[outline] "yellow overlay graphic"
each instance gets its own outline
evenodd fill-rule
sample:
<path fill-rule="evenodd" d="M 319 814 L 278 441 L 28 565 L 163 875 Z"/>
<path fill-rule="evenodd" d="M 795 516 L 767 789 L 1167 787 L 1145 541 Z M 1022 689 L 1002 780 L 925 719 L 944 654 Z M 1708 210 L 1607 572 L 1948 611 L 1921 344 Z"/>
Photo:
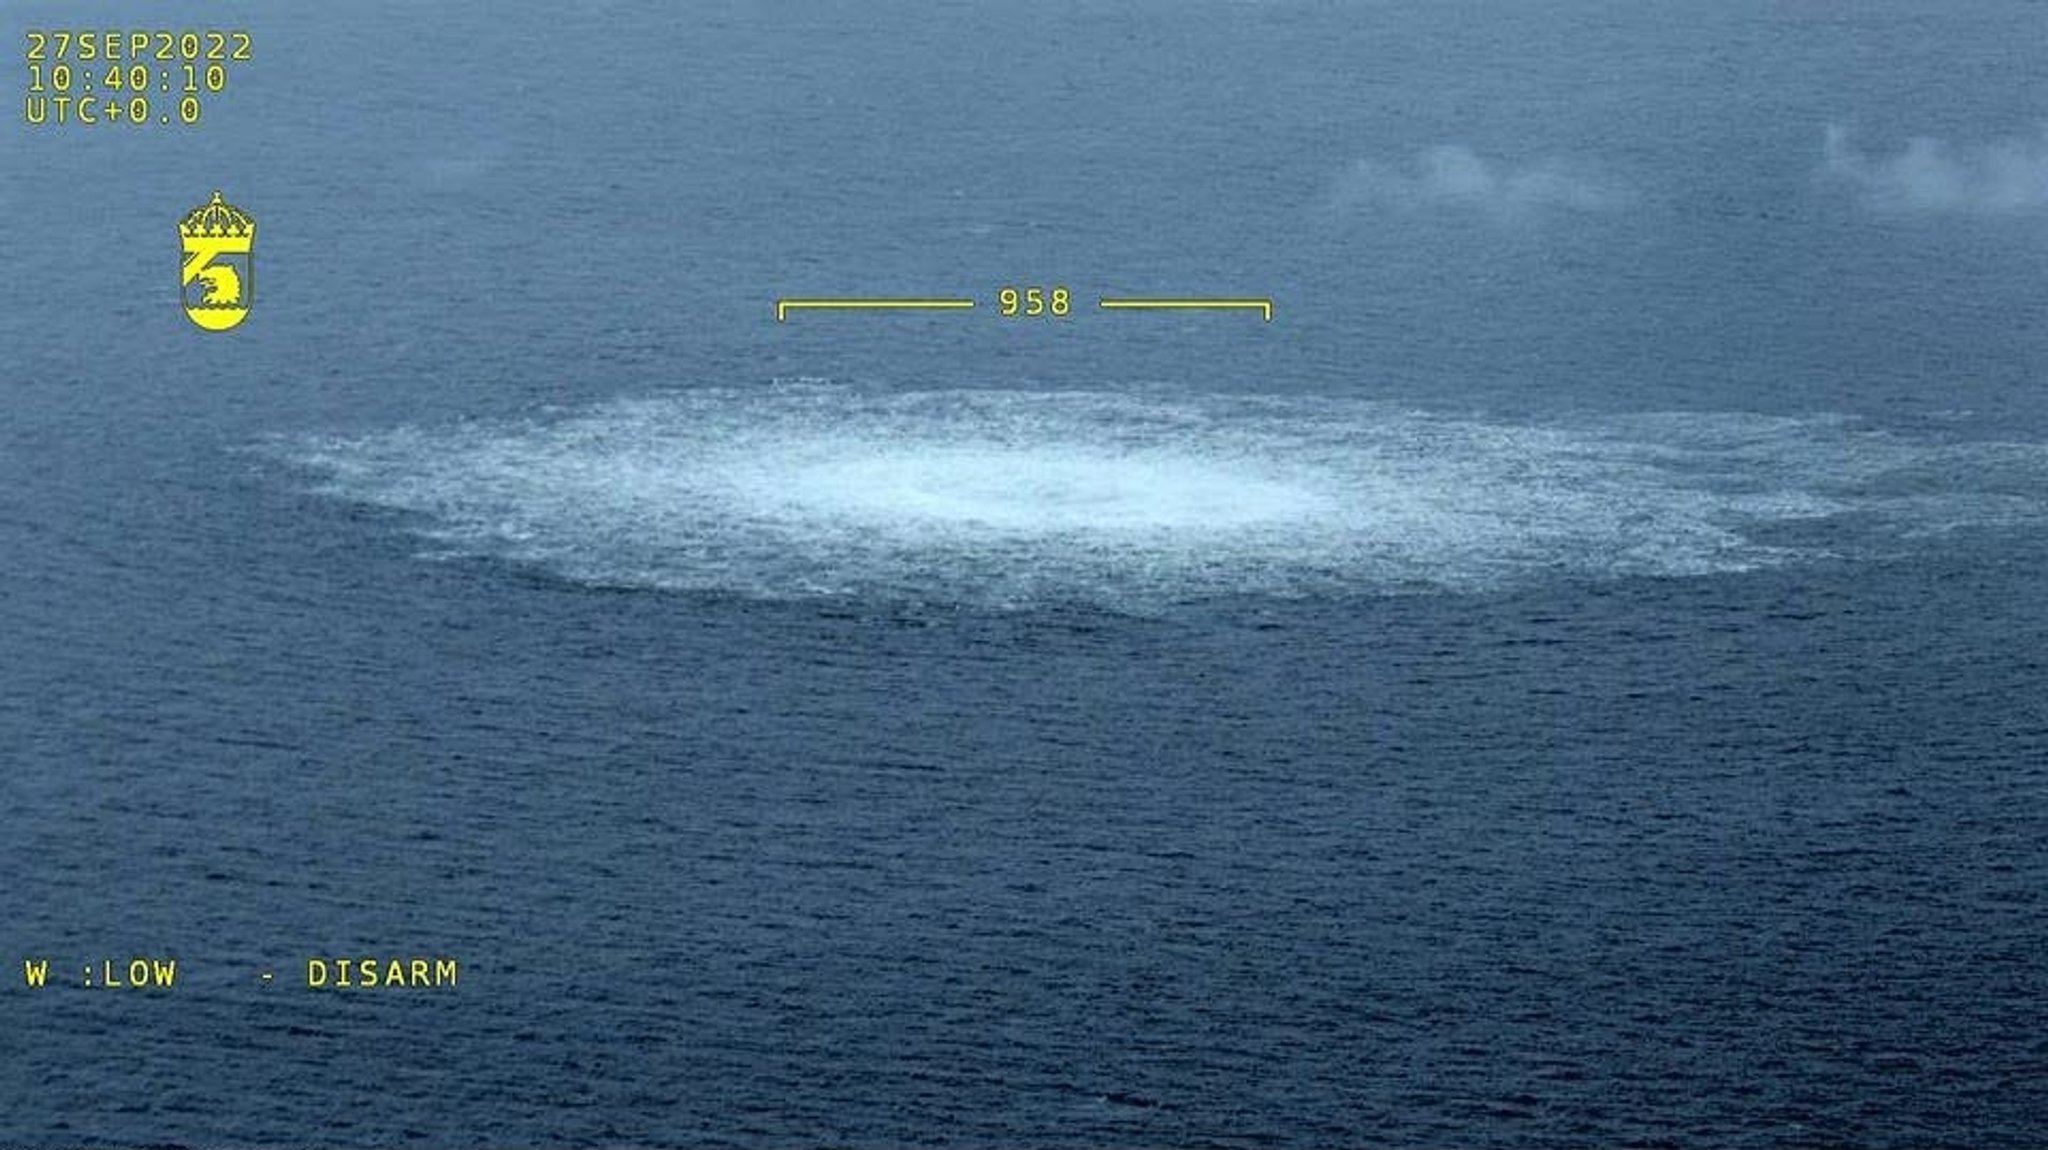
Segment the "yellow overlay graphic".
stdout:
<path fill-rule="evenodd" d="M 195 325 L 210 331 L 223 331 L 237 326 L 246 318 L 252 298 L 255 221 L 239 208 L 225 202 L 217 189 L 209 202 L 190 211 L 180 224 L 183 258 L 181 287 L 185 312 Z"/>

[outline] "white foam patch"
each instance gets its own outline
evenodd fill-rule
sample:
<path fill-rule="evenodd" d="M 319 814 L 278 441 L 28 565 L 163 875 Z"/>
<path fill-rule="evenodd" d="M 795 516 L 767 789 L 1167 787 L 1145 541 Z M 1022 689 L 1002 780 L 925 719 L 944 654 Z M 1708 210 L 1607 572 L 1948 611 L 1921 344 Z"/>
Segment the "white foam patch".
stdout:
<path fill-rule="evenodd" d="M 1823 146 L 1824 171 L 1857 187 L 1872 206 L 1897 210 L 1996 214 L 2048 209 L 2048 126 L 2032 136 L 2019 136 L 1978 145 L 1956 146 L 1937 138 L 1915 137 L 1893 156 L 1871 156 L 1853 146 L 1845 129 L 1832 125 L 1826 129 Z"/>
<path fill-rule="evenodd" d="M 2038 445 L 1913 442 L 1841 419 L 1686 414 L 1537 424 L 1445 416 L 1350 400 L 1009 391 L 890 393 L 808 384 L 696 391 L 603 405 L 529 422 L 399 430 L 352 438 L 302 438 L 280 446 L 333 496 L 415 513 L 442 553 L 508 558 L 593 584 L 735 593 L 767 597 L 868 596 L 1002 606 L 1077 600 L 1127 610 L 1224 595 L 1334 595 L 1494 587 L 1529 579 L 1710 574 L 1807 559 L 1972 524 L 2039 523 L 2048 494 L 2048 457 Z"/>
<path fill-rule="evenodd" d="M 1079 532 L 1114 534 L 1168 530 L 1185 534 L 1226 533 L 1262 523 L 1302 520 L 1334 509 L 1313 491 L 1270 478 L 1253 468 L 1160 452 L 1043 451 L 989 444 L 884 450 L 859 444 L 842 446 L 832 457 L 756 475 L 752 493 L 761 508 L 868 520 L 881 529 L 914 524 L 952 525 L 1002 536 L 1040 536 Z"/>
<path fill-rule="evenodd" d="M 1447 144 L 1425 149 L 1406 165 L 1368 158 L 1357 160 L 1338 182 L 1335 195 L 1338 205 L 1396 209 L 1405 211 L 1435 208 L 1473 210 L 1498 218 L 1516 218 L 1541 210 L 1604 212 L 1628 206 L 1634 198 L 1628 189 L 1582 165 L 1551 157 L 1519 164 L 1485 157 L 1464 146 Z"/>

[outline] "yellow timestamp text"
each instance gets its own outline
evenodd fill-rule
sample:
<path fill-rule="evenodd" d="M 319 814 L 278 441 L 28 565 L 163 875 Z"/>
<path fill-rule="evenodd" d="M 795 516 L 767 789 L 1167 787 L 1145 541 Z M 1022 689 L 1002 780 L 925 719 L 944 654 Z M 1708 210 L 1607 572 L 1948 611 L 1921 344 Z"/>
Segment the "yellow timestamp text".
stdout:
<path fill-rule="evenodd" d="M 234 68 L 253 60 L 253 38 L 246 30 L 107 30 L 30 29 L 25 34 L 24 119 L 31 127 L 97 126 L 107 124 L 150 125 L 192 127 L 203 121 L 208 100 L 227 92 Z"/>

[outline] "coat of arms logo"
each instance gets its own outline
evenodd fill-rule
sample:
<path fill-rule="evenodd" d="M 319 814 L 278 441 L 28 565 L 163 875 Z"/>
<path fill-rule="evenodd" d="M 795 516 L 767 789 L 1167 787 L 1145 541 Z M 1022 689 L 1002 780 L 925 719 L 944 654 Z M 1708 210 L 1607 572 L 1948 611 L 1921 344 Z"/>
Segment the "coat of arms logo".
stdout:
<path fill-rule="evenodd" d="M 246 318 L 253 295 L 253 245 L 256 222 L 244 211 L 224 201 L 221 191 L 214 191 L 211 200 L 187 213 L 180 226 L 183 255 L 182 292 L 185 312 L 195 325 L 212 332 L 234 328 Z"/>

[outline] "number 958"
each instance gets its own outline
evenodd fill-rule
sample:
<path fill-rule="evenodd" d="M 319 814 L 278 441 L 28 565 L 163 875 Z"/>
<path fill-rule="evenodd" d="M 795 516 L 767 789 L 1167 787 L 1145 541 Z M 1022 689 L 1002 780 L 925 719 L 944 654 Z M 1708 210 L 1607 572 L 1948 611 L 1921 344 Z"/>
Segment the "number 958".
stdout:
<path fill-rule="evenodd" d="M 1049 289 L 1033 286 L 1020 289 L 1013 286 L 1003 286 L 998 293 L 998 305 L 1001 316 L 1008 318 L 1035 318 L 1047 316 L 1063 318 L 1069 315 L 1071 307 L 1069 290 L 1063 286 L 1055 286 Z"/>

